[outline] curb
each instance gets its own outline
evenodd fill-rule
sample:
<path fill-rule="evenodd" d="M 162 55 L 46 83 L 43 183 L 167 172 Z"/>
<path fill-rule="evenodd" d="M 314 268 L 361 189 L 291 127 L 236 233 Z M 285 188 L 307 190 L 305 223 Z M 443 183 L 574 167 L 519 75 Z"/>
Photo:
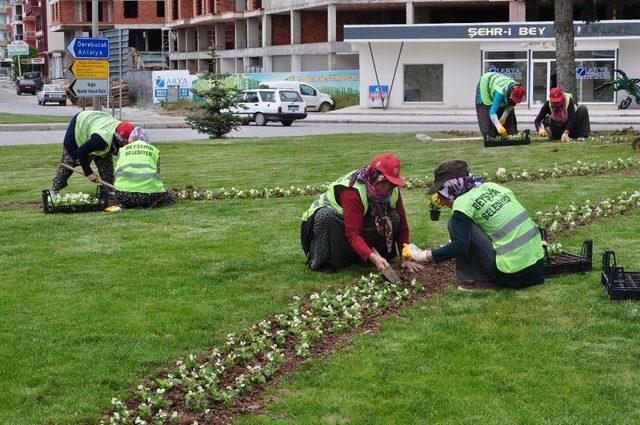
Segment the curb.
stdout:
<path fill-rule="evenodd" d="M 48 124 L 0 124 L 0 132 L 5 131 L 43 131 L 62 130 L 66 130 L 69 124 L 65 123 L 50 123 Z M 150 122 L 139 121 L 141 122 L 133 121 L 134 126 L 139 126 L 148 129 L 158 129 L 181 128 L 190 128 L 188 124 L 184 121 L 166 122 L 148 121 Z"/>

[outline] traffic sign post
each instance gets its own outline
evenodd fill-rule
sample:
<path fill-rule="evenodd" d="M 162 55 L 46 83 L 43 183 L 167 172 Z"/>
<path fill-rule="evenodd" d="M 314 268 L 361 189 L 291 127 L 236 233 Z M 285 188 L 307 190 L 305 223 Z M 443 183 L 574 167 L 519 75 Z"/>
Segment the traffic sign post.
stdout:
<path fill-rule="evenodd" d="M 7 52 L 8 56 L 12 57 L 13 56 L 17 56 L 18 60 L 18 65 L 19 75 L 22 75 L 21 68 L 21 60 L 20 56 L 29 56 L 29 45 L 23 42 L 17 43 L 19 42 L 15 42 L 7 45 Z"/>
<path fill-rule="evenodd" d="M 108 96 L 109 92 L 109 64 L 108 60 L 110 55 L 109 47 L 110 43 L 108 38 L 96 38 L 77 37 L 72 40 L 67 49 L 76 60 L 71 66 L 70 71 L 75 78 L 68 89 L 78 98 L 93 97 L 94 105 L 94 110 L 100 110 L 100 97 Z M 97 17 L 97 12 L 93 19 Z M 93 0 L 94 4 L 98 2 Z"/>

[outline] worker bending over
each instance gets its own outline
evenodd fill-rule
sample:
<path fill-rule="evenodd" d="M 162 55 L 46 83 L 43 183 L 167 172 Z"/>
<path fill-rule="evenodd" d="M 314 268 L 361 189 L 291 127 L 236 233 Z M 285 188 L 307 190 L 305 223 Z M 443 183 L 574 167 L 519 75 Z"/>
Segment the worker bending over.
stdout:
<path fill-rule="evenodd" d="M 564 93 L 561 88 L 555 87 L 550 90 L 549 95 L 549 101 L 543 105 L 534 122 L 535 127 L 541 137 L 548 137 L 552 140 L 557 140 L 566 141 L 570 138 L 585 138 L 590 136 L 590 123 L 588 111 L 585 105 L 578 106 L 571 93 Z"/>
<path fill-rule="evenodd" d="M 522 287 L 544 283 L 544 272 L 542 240 L 538 229 L 524 208 L 509 189 L 494 183 L 485 183 L 481 177 L 473 177 L 466 162 L 459 160 L 443 162 L 434 171 L 434 182 L 427 193 L 432 194 L 437 193 L 441 204 L 453 208 L 453 214 L 448 224 L 451 242 L 439 248 L 422 250 L 412 244 L 404 247 L 402 253 L 403 259 L 421 262 L 440 262 L 455 258 L 458 280 L 471 283 L 459 286 L 459 290 L 497 289 L 503 287 Z"/>
<path fill-rule="evenodd" d="M 122 147 L 116 165 L 115 187 L 117 200 L 126 208 L 151 208 L 174 204 L 176 202 L 174 194 L 164 189 L 163 182 L 160 176 L 159 157 L 159 150 L 150 144 L 148 133 L 140 127 L 135 127 L 129 137 L 129 143 Z"/>
<path fill-rule="evenodd" d="M 393 154 L 383 154 L 374 158 L 370 163 L 359 169 L 351 172 L 332 183 L 324 194 L 320 195 L 302 216 L 301 239 L 303 250 L 307 257 L 307 267 L 327 273 L 336 271 L 360 260 L 363 264 L 369 261 L 380 271 L 389 266 L 388 260 L 394 258 L 403 245 L 409 243 L 409 229 L 399 187 L 405 184 L 400 176 L 400 161 Z M 402 266 L 414 271 L 420 270 L 424 266 L 408 261 L 403 261 Z"/>
<path fill-rule="evenodd" d="M 488 138 L 505 137 L 508 135 L 514 135 L 518 133 L 516 117 L 514 110 L 515 105 L 521 102 L 525 94 L 525 89 L 513 79 L 505 75 L 494 72 L 487 72 L 480 79 L 477 87 L 476 98 L 476 107 L 477 117 L 481 134 L 485 140 Z"/>
<path fill-rule="evenodd" d="M 63 150 L 61 162 L 70 166 L 75 167 L 79 163 L 88 179 L 95 183 L 99 180 L 90 166 L 91 159 L 95 162 L 101 179 L 109 184 L 114 184 L 113 161 L 113 155 L 117 155 L 118 149 L 126 144 L 133 128 L 132 124 L 126 121 L 120 121 L 101 111 L 84 111 L 75 115 L 71 120 L 68 126 L 63 143 Z M 73 171 L 60 165 L 53 180 L 51 191 L 51 196 L 56 196 L 58 192 L 67 186 L 67 182 Z"/>

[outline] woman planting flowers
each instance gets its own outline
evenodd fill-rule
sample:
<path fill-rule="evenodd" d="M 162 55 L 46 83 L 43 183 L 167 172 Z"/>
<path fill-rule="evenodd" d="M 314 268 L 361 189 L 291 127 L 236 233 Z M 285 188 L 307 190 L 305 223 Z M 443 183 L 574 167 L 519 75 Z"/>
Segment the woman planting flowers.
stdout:
<path fill-rule="evenodd" d="M 516 199 L 510 190 L 495 183 L 485 183 L 483 179 L 472 175 L 466 162 L 459 160 L 443 162 L 434 171 L 434 182 L 428 190 L 429 194 L 437 193 L 441 204 L 453 208 L 453 214 L 448 224 L 451 242 L 443 247 L 431 250 L 421 250 L 413 244 L 405 246 L 402 253 L 403 259 L 421 262 L 441 262 L 452 258 L 456 259 L 457 278 L 464 282 L 473 282 L 459 286 L 459 290 L 497 289 L 501 287 L 523 287 L 543 283 L 544 279 L 543 251 L 540 233 L 527 212 Z"/>
<path fill-rule="evenodd" d="M 397 255 L 396 246 L 400 247 L 409 242 L 409 230 L 399 187 L 405 185 L 400 175 L 400 161 L 393 155 L 388 153 L 377 156 L 369 164 L 342 177 L 330 185 L 326 192 L 320 195 L 302 217 L 301 236 L 302 247 L 307 257 L 307 264 L 310 269 L 326 272 L 336 271 L 359 259 L 363 262 L 370 261 L 379 271 L 389 266 L 388 261 Z M 410 261 L 402 261 L 402 265 L 413 271 L 420 270 L 422 266 Z"/>
<path fill-rule="evenodd" d="M 115 186 L 117 200 L 126 208 L 145 208 L 165 206 L 175 203 L 175 198 L 172 192 L 165 191 L 162 180 L 159 174 L 159 150 L 148 143 L 149 139 L 147 132 L 139 127 L 135 127 L 131 133 L 127 145 L 120 150 L 120 155 L 116 165 L 116 173 Z"/>

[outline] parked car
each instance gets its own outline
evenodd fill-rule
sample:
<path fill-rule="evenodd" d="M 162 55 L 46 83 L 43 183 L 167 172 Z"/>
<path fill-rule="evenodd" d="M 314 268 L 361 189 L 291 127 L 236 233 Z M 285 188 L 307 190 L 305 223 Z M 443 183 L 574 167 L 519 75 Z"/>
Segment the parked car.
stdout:
<path fill-rule="evenodd" d="M 23 77 L 24 79 L 28 79 L 34 81 L 38 90 L 42 89 L 42 88 L 44 84 L 44 80 L 42 72 L 38 71 L 30 71 L 32 72 L 27 72 L 23 73 Z"/>
<path fill-rule="evenodd" d="M 37 92 L 37 99 L 39 105 L 45 105 L 49 102 L 50 103 L 54 102 L 59 104 L 61 106 L 67 105 L 67 94 L 65 89 L 62 85 L 54 84 L 47 84 L 43 86 L 43 89 Z"/>
<path fill-rule="evenodd" d="M 300 93 L 306 104 L 309 111 L 329 112 L 335 108 L 335 102 L 331 97 L 331 96 L 318 90 L 310 85 L 294 81 L 271 81 L 260 83 L 259 88 L 287 89 L 291 89 Z"/>
<path fill-rule="evenodd" d="M 255 90 L 246 90 L 239 94 L 238 105 L 230 110 L 235 114 L 247 118 L 248 122 L 254 121 L 257 125 L 262 126 L 266 125 L 268 121 L 277 121 L 281 122 L 283 126 L 290 126 L 295 120 L 304 119 L 307 115 L 305 102 L 299 93 L 293 90 L 261 89 Z"/>
<path fill-rule="evenodd" d="M 20 95 L 24 93 L 31 93 L 32 95 L 36 95 L 37 91 L 37 87 L 35 82 L 32 80 L 21 78 L 16 81 L 17 93 L 17 95 Z"/>

